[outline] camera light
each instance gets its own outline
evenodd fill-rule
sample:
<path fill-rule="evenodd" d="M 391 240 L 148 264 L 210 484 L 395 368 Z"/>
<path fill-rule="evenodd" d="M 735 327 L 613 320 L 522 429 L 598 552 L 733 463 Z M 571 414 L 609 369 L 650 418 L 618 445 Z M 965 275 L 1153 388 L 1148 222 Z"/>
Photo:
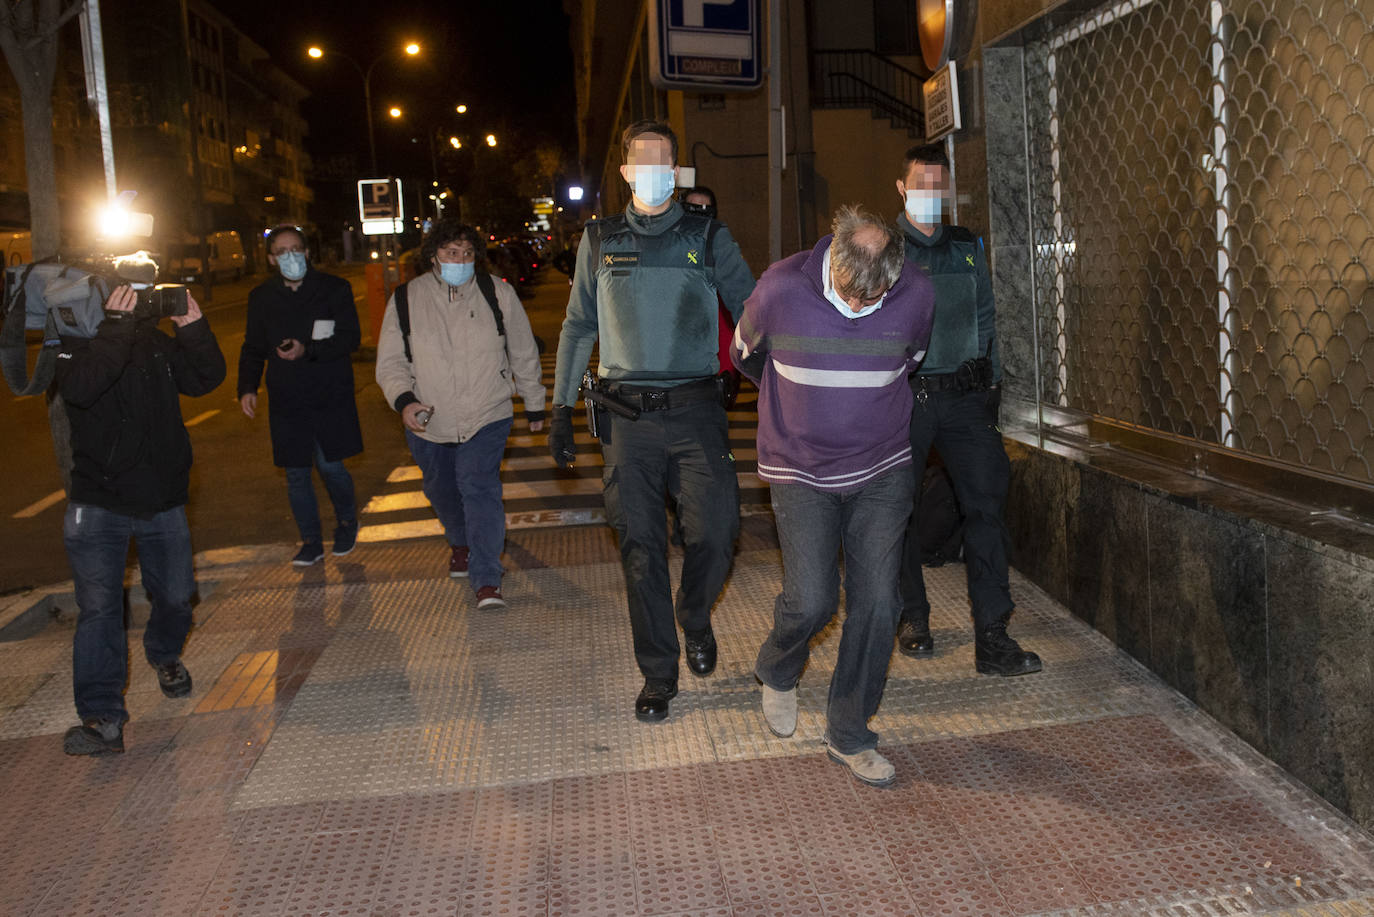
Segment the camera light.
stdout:
<path fill-rule="evenodd" d="M 151 214 L 135 212 L 122 202 L 116 201 L 101 209 L 97 215 L 98 236 L 109 239 L 118 239 L 133 236 L 147 237 L 152 235 L 154 222 Z"/>

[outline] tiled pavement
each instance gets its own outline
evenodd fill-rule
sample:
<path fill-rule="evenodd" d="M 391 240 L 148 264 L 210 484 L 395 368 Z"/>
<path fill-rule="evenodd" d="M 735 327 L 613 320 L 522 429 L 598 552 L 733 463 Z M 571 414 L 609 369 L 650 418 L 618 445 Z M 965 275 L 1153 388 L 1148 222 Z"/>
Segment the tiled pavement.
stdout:
<path fill-rule="evenodd" d="M 1022 580 L 1014 578 L 1015 634 L 1047 660 L 1044 674 L 1007 680 L 974 675 L 961 566 L 930 570 L 939 655 L 926 662 L 896 656 L 876 726 L 900 776 L 889 790 L 860 786 L 821 752 L 822 709 L 839 633 L 835 625 L 819 639 L 800 690 L 802 713 L 796 737 L 779 741 L 763 728 L 750 664 L 769 623 L 780 570 L 768 516 L 746 517 L 734 573 L 715 615 L 722 665 L 705 681 L 685 675 L 668 723 L 642 726 L 630 714 L 636 689 L 620 572 L 604 527 L 541 528 L 510 532 L 506 613 L 477 613 L 466 585 L 440 577 L 446 553 L 438 538 L 361 545 L 354 554 L 299 573 L 285 564 L 289 548 L 245 550 L 201 558 L 200 577 L 217 585 L 202 606 L 185 656 L 197 685 L 189 700 L 164 700 L 148 667 L 133 665 L 126 755 L 89 761 L 62 756 L 59 735 L 72 721 L 68 629 L 0 645 L 0 913 L 58 915 L 350 914 L 355 915 L 943 915 L 1374 915 L 1374 841 Z"/>

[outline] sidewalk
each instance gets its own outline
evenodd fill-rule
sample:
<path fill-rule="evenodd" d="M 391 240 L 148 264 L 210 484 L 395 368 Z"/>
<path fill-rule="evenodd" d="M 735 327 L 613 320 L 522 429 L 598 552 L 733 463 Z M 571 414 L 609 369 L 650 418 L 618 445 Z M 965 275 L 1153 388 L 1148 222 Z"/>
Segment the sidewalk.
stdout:
<path fill-rule="evenodd" d="M 477 614 L 467 583 L 442 576 L 447 554 L 440 538 L 369 544 L 300 573 L 283 545 L 200 557 L 198 576 L 216 586 L 199 608 L 185 658 L 196 684 L 189 700 L 166 700 L 134 648 L 125 755 L 101 759 L 65 758 L 59 737 L 75 720 L 70 691 L 70 629 L 58 625 L 0 649 L 0 827 L 8 853 L 0 869 L 0 913 L 17 915 L 476 914 L 549 915 L 1031 915 L 1374 915 L 1374 840 L 1015 575 L 1013 634 L 1046 660 L 1044 673 L 1015 680 L 976 676 L 961 565 L 929 570 L 938 656 L 923 662 L 894 655 L 884 705 L 873 724 L 899 771 L 894 788 L 865 788 L 823 755 L 824 699 L 840 633 L 835 624 L 820 638 L 800 687 L 801 718 L 794 738 L 777 740 L 763 726 L 751 663 L 769 625 L 781 571 L 770 516 L 745 517 L 734 573 L 714 615 L 722 663 L 707 680 L 685 673 L 668 722 L 645 726 L 631 715 L 640 680 L 633 662 L 619 564 L 604 526 L 512 530 L 508 541 L 507 612 Z"/>

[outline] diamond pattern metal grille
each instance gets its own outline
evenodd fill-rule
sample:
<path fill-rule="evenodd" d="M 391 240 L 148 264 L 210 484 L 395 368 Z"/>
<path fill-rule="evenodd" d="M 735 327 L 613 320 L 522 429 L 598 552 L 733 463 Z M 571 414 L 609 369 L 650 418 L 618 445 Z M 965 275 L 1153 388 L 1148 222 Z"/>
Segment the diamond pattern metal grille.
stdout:
<path fill-rule="evenodd" d="M 1374 0 L 1127 0 L 1101 8 L 1028 48 L 1026 76 L 1039 389 L 1041 401 L 1222 446 L 1367 484 L 1374 483 L 1374 294 L 1369 283 L 1374 251 Z"/>

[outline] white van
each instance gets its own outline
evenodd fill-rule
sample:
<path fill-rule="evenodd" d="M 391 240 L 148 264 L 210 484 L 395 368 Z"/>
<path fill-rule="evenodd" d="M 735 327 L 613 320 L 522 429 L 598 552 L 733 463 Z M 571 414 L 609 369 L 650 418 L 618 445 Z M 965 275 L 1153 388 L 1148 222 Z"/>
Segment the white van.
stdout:
<path fill-rule="evenodd" d="M 27 231 L 2 231 L 0 235 L 0 245 L 3 245 L 3 266 L 12 266 L 27 263 L 32 260 L 31 245 L 31 233 Z"/>
<path fill-rule="evenodd" d="M 245 271 L 245 259 L 243 246 L 239 234 L 235 231 L 218 231 L 211 234 L 208 240 L 210 251 L 210 270 L 213 279 L 240 279 Z M 162 273 L 168 281 L 186 283 L 202 281 L 201 244 L 199 239 L 187 236 L 182 241 L 169 243 L 164 254 L 166 268 Z"/>

